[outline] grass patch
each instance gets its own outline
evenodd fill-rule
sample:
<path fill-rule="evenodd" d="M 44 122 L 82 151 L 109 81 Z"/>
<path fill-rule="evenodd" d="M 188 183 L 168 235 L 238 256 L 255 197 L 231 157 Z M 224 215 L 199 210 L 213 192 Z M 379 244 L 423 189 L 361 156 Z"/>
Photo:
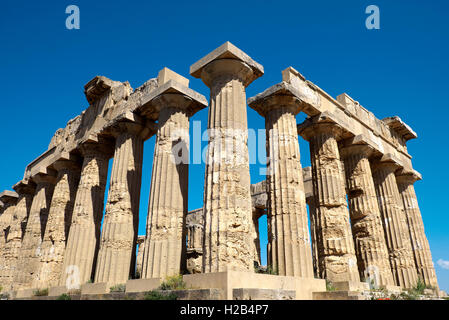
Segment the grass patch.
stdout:
<path fill-rule="evenodd" d="M 175 275 L 177 276 L 173 276 L 167 277 L 165 281 L 161 283 L 161 285 L 159 287 L 160 290 L 181 290 L 186 288 L 186 285 L 184 281 L 183 280 L 182 275 Z"/>
<path fill-rule="evenodd" d="M 331 291 L 336 291 L 336 289 L 331 281 L 330 281 L 326 279 L 326 291 L 333 292 Z"/>
<path fill-rule="evenodd" d="M 46 289 L 38 289 L 33 291 L 33 295 L 36 296 L 48 296 L 48 288 L 44 288 Z"/>
<path fill-rule="evenodd" d="M 126 288 L 126 285 L 124 284 L 118 284 L 116 285 L 115 285 L 111 287 L 110 286 L 110 290 L 111 294 L 113 292 L 125 292 Z"/>
<path fill-rule="evenodd" d="M 264 268 L 260 266 L 254 266 L 254 269 L 255 273 L 264 274 L 274 275 L 278 275 L 278 271 L 274 268 L 271 267 L 273 266 L 268 266 L 265 268 Z"/>
<path fill-rule="evenodd" d="M 63 293 L 65 294 L 60 294 L 62 295 L 58 296 L 56 300 L 71 300 L 71 297 L 67 294 Z"/>

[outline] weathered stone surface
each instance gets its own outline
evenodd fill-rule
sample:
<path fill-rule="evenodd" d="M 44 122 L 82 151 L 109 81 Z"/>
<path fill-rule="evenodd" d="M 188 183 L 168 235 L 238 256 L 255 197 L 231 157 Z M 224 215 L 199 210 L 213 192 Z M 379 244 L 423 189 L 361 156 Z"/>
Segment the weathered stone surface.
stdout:
<path fill-rule="evenodd" d="M 56 173 L 54 172 L 50 175 L 38 174 L 33 179 L 37 184 L 28 219 L 20 250 L 14 281 L 14 289 L 27 289 L 31 287 L 33 279 L 39 270 L 40 261 L 42 253 L 42 243 L 48 218 L 48 214 L 56 180 Z"/>
<path fill-rule="evenodd" d="M 233 289 L 233 299 L 236 300 L 294 300 L 296 296 L 296 292 L 293 290 L 271 289 L 258 289 L 242 288 Z"/>
<path fill-rule="evenodd" d="M 360 277 L 363 281 L 372 282 L 375 288 L 379 288 L 379 286 L 394 285 L 394 282 L 389 261 L 389 256 L 387 247 L 375 189 L 368 157 L 372 154 L 372 148 L 366 145 L 352 144 L 351 140 L 341 148 L 341 154 L 344 164 L 346 175 L 346 184 L 351 222 Z"/>
<path fill-rule="evenodd" d="M 422 279 L 426 285 L 434 287 L 438 290 L 438 285 L 435 270 L 429 245 L 424 229 L 424 226 L 414 187 L 414 182 L 421 179 L 421 176 L 415 171 L 409 172 L 401 171 L 396 177 L 398 185 L 398 189 L 402 199 L 405 212 L 407 219 L 410 236 L 418 274 Z"/>
<path fill-rule="evenodd" d="M 95 268 L 96 258 L 98 250 L 100 237 L 100 225 L 103 214 L 104 198 L 108 167 L 108 161 L 112 153 L 112 148 L 109 141 L 103 141 L 100 143 L 86 143 L 81 149 L 84 158 L 81 172 L 81 176 L 76 196 L 72 218 L 71 227 L 69 232 L 62 271 L 62 275 L 60 279 L 60 285 L 66 285 L 71 288 L 80 288 L 81 285 L 92 279 Z"/>
<path fill-rule="evenodd" d="M 310 143 L 311 158 L 315 200 L 315 214 L 314 221 L 318 255 L 318 266 L 320 277 L 325 278 L 333 282 L 342 281 L 360 281 L 354 247 L 346 199 L 344 173 L 337 142 L 340 130 L 335 124 L 324 122 L 315 122 L 316 118 L 312 118 L 299 129 L 299 133 Z"/>
<path fill-rule="evenodd" d="M 187 239 L 186 264 L 187 271 L 190 273 L 202 273 L 202 258 L 203 236 L 204 219 L 203 218 L 203 208 L 188 212 L 186 219 Z"/>
<path fill-rule="evenodd" d="M 394 171 L 395 172 L 398 168 L 394 162 L 383 162 L 377 161 L 372 163 L 372 170 L 379 206 L 381 212 L 387 245 L 389 252 L 390 263 L 395 283 L 403 288 L 411 288 L 417 283 L 417 274 L 407 222 L 407 218 L 403 208 L 403 204 L 399 192 Z"/>
<path fill-rule="evenodd" d="M 142 272 L 143 256 L 144 252 L 144 248 L 145 236 L 138 236 L 137 240 L 138 250 L 136 261 L 136 265 L 135 278 L 138 279 L 141 277 Z"/>
<path fill-rule="evenodd" d="M 9 250 L 7 250 L 7 240 L 12 227 L 14 223 L 14 213 L 16 209 L 16 205 L 18 201 L 19 196 L 15 191 L 6 191 L 0 193 L 0 200 L 2 204 L 2 208 L 0 210 L 0 286 L 5 289 L 10 282 L 10 269 L 11 259 Z"/>
<path fill-rule="evenodd" d="M 204 222 L 203 272 L 218 272 L 232 269 L 243 270 L 253 270 L 255 246 L 252 236 L 253 229 L 250 187 L 249 160 L 247 141 L 247 120 L 245 87 L 263 73 L 263 68 L 238 49 L 227 43 L 222 46 L 192 66 L 190 72 L 195 77 L 201 77 L 204 83 L 211 88 L 208 127 L 209 138 L 206 165 L 204 196 Z"/>
<path fill-rule="evenodd" d="M 136 259 L 135 255 L 139 215 L 139 206 L 142 171 L 143 149 L 145 126 L 139 124 L 126 122 L 120 122 L 115 127 L 114 134 L 116 138 L 114 158 L 112 169 L 105 213 L 95 274 L 95 282 L 105 282 L 112 285 L 125 283 L 134 274 Z"/>
<path fill-rule="evenodd" d="M 14 279 L 17 268 L 18 270 L 17 264 L 22 244 L 22 240 L 26 225 L 36 185 L 30 181 L 27 184 L 21 181 L 12 188 L 18 193 L 18 198 L 11 221 L 5 244 L 3 251 L 3 268 L 0 270 L 1 284 L 5 292 L 12 291 L 13 289 Z"/>
<path fill-rule="evenodd" d="M 161 278 L 178 274 L 185 269 L 185 257 L 186 245 L 185 220 L 187 212 L 187 204 L 189 141 L 189 117 L 205 106 L 202 101 L 193 99 L 181 93 L 171 93 L 170 89 L 175 83 L 171 80 L 165 84 L 171 85 L 148 103 L 160 111 L 159 115 L 157 136 L 153 166 L 147 222 L 147 236 L 145 242 L 142 271 L 142 278 Z"/>
<path fill-rule="evenodd" d="M 49 212 L 47 224 L 45 231 L 41 248 L 40 263 L 37 271 L 33 278 L 32 288 L 48 288 L 59 284 L 67 239 L 72 217 L 74 203 L 80 176 L 80 165 L 75 162 L 64 160 L 55 163 L 54 167 L 58 172 L 56 185 L 54 191 Z"/>
<path fill-rule="evenodd" d="M 267 142 L 268 172 L 267 176 L 268 210 L 268 239 L 269 243 L 268 264 L 281 275 L 305 277 L 313 277 L 313 267 L 309 235 L 307 213 L 297 131 L 295 115 L 300 111 L 300 105 L 293 95 L 285 94 L 281 95 L 271 95 L 259 100 L 253 100 L 249 105 L 265 118 Z"/>

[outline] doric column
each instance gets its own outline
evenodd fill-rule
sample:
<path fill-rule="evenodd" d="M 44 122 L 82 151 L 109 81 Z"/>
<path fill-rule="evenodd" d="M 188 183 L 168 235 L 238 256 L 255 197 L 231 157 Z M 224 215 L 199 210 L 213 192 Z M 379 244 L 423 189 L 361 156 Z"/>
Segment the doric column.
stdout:
<path fill-rule="evenodd" d="M 77 288 L 92 279 L 93 271 L 95 267 L 96 259 L 100 237 L 100 227 L 103 214 L 105 186 L 106 185 L 108 166 L 108 161 L 111 155 L 111 146 L 104 140 L 99 142 L 88 142 L 79 147 L 83 157 L 84 157 L 82 167 L 80 180 L 76 195 L 71 225 L 67 242 L 60 285 L 66 285 L 73 289 Z"/>
<path fill-rule="evenodd" d="M 301 110 L 300 101 L 292 94 L 284 91 L 280 94 L 274 94 L 267 96 L 262 96 L 258 99 L 249 98 L 249 105 L 265 118 L 267 145 L 268 172 L 267 177 L 268 209 L 268 222 L 271 234 L 267 236 L 271 244 L 269 255 L 272 268 L 280 275 L 313 278 L 313 265 L 309 235 L 307 212 L 303 178 L 296 122 L 296 116 Z"/>
<path fill-rule="evenodd" d="M 400 195 L 401 195 L 408 224 L 410 236 L 418 274 L 422 278 L 426 285 L 438 288 L 438 284 L 431 253 L 428 241 L 424 230 L 424 226 L 414 187 L 414 182 L 421 179 L 420 174 L 415 171 L 408 172 L 402 171 L 396 178 Z"/>
<path fill-rule="evenodd" d="M 56 172 L 49 174 L 38 174 L 32 178 L 36 184 L 37 184 L 28 219 L 23 239 L 17 266 L 17 271 L 14 285 L 15 289 L 25 289 L 31 287 L 33 278 L 39 270 L 40 260 L 42 253 L 42 241 L 47 222 L 48 214 L 56 180 Z"/>
<path fill-rule="evenodd" d="M 254 271 L 254 240 L 252 236 L 252 209 L 250 189 L 249 157 L 247 144 L 248 132 L 245 88 L 254 80 L 263 74 L 263 67 L 255 62 L 239 49 L 227 42 L 190 67 L 191 75 L 201 79 L 210 89 L 210 103 L 208 124 L 209 138 L 206 166 L 204 193 L 204 217 L 203 272 L 221 272 L 230 270 Z"/>
<path fill-rule="evenodd" d="M 311 242 L 312 252 L 313 269 L 314 275 L 315 278 L 319 278 L 320 274 L 318 260 L 318 252 L 317 237 L 318 235 L 316 231 L 317 227 L 315 223 L 316 211 L 315 202 L 316 204 L 314 197 L 312 196 L 305 199 L 309 209 L 310 225 Z"/>
<path fill-rule="evenodd" d="M 187 109 L 192 101 L 184 95 L 167 93 L 160 96 L 153 101 L 154 105 L 160 110 L 156 142 L 154 154 L 147 224 L 147 233 L 143 263 L 142 278 L 161 278 L 178 274 L 186 267 L 182 257 L 185 253 L 185 247 L 186 232 L 184 228 L 187 211 L 188 191 L 188 165 L 189 125 L 189 114 Z M 175 152 L 175 144 L 181 147 Z"/>
<path fill-rule="evenodd" d="M 125 283 L 134 273 L 136 257 L 136 246 L 139 216 L 139 208 L 143 154 L 143 144 L 144 140 L 142 135 L 146 131 L 144 126 L 136 123 L 121 122 L 114 126 L 113 133 L 116 138 L 114 157 L 108 192 L 108 196 L 102 230 L 100 246 L 95 274 L 95 282 L 106 282 L 112 285 Z"/>
<path fill-rule="evenodd" d="M 0 202 L 3 207 L 0 211 L 0 285 L 4 290 L 10 282 L 9 276 L 10 264 L 11 261 L 9 253 L 6 249 L 7 241 L 8 236 L 11 231 L 12 226 L 14 222 L 14 214 L 19 195 L 13 191 L 6 190 L 0 194 Z"/>
<path fill-rule="evenodd" d="M 202 256 L 203 234 L 204 219 L 203 218 L 203 208 L 188 212 L 186 219 L 187 239 L 186 266 L 188 272 L 192 274 L 195 273 L 201 273 L 202 269 Z"/>
<path fill-rule="evenodd" d="M 346 184 L 350 215 L 357 259 L 360 277 L 363 281 L 369 280 L 374 282 L 375 287 L 390 285 L 395 285 L 391 270 L 388 251 L 375 189 L 369 161 L 368 157 L 370 156 L 373 150 L 367 145 L 357 144 L 351 144 L 349 140 L 349 143 L 343 146 L 340 151 L 341 156 L 343 160 L 346 174 Z"/>
<path fill-rule="evenodd" d="M 341 132 L 337 124 L 322 122 L 318 116 L 298 127 L 299 132 L 310 144 L 313 183 L 316 213 L 314 219 L 318 256 L 318 267 L 321 278 L 325 278 L 333 282 L 350 281 L 360 282 L 354 247 L 346 199 L 344 175 L 338 147 L 337 140 Z"/>
<path fill-rule="evenodd" d="M 137 240 L 138 250 L 138 251 L 136 259 L 136 263 L 135 274 L 134 278 L 139 279 L 141 278 L 144 249 L 145 236 L 138 236 Z"/>
<path fill-rule="evenodd" d="M 407 223 L 406 217 L 396 181 L 395 172 L 398 168 L 397 164 L 393 162 L 386 162 L 374 161 L 371 167 L 383 223 L 393 276 L 396 284 L 404 288 L 411 288 L 417 283 L 417 275 Z"/>
<path fill-rule="evenodd" d="M 59 160 L 52 165 L 58 173 L 57 178 L 57 182 L 54 191 L 42 244 L 39 268 L 33 280 L 33 288 L 46 288 L 58 285 L 62 274 L 62 267 L 68 234 L 72 217 L 74 203 L 77 189 L 80 177 L 80 165 L 74 161 L 66 160 Z"/>
<path fill-rule="evenodd" d="M 36 185 L 31 181 L 26 182 L 22 181 L 13 186 L 18 195 L 18 198 L 11 221 L 11 226 L 7 235 L 4 251 L 5 267 L 2 272 L 2 277 L 4 281 L 2 285 L 5 291 L 13 290 L 14 278 L 19 268 L 17 263 L 22 243 L 22 239 L 24 234 L 27 221 L 35 191 Z"/>

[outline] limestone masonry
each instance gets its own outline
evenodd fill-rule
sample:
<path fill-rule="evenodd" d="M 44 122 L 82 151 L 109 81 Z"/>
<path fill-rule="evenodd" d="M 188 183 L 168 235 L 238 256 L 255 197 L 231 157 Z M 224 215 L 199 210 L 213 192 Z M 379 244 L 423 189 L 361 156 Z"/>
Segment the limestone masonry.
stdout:
<path fill-rule="evenodd" d="M 264 74 L 264 67 L 231 43 L 227 42 L 189 67 L 191 76 L 201 79 L 210 90 L 209 104 L 205 97 L 189 88 L 189 80 L 167 68 L 135 90 L 129 84 L 97 76 L 83 87 L 89 107 L 55 133 L 46 151 L 26 167 L 24 177 L 9 191 L 0 192 L 0 287 L 12 298 L 30 298 L 38 290 L 48 289 L 50 298 L 64 293 L 107 294 L 113 286 L 124 285 L 126 293 L 146 292 L 157 288 L 167 277 L 182 274 L 188 290 L 184 297 L 215 299 L 360 299 L 373 288 L 398 293 L 423 281 L 435 298 L 441 295 L 413 183 L 422 177 L 413 168 L 406 141 L 417 138 L 416 133 L 397 116 L 380 120 L 344 92 L 335 99 L 291 67 L 282 71 L 282 81 L 250 99 L 246 98 L 246 88 Z M 188 193 L 201 191 L 188 189 L 189 129 L 190 117 L 203 108 L 208 108 L 208 141 L 204 190 L 204 207 L 188 212 Z M 264 118 L 266 131 L 267 179 L 251 185 L 248 149 L 247 105 Z M 138 236 L 139 210 L 144 141 L 156 135 L 145 236 Z M 262 266 L 258 219 L 267 214 L 268 226 L 267 267 Z M 301 168 L 299 135 L 310 143 L 311 167 Z M 296 117 L 301 112 L 308 116 L 304 123 L 297 124 Z M 108 186 L 108 162 L 112 157 L 113 163 Z M 326 290 L 326 281 L 334 287 L 334 292 Z"/>

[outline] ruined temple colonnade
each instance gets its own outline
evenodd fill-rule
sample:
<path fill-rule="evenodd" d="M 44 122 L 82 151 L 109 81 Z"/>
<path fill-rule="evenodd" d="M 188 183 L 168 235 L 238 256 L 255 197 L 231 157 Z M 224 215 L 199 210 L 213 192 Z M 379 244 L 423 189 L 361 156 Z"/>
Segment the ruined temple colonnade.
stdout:
<path fill-rule="evenodd" d="M 246 98 L 246 88 L 265 73 L 263 67 L 231 43 L 227 42 L 190 66 L 190 76 L 201 79 L 210 91 L 210 100 L 189 88 L 189 80 L 167 68 L 135 90 L 129 84 L 98 76 L 87 83 L 84 91 L 90 107 L 56 132 L 47 151 L 27 166 L 24 177 L 11 190 L 0 193 L 0 285 L 15 297 L 30 297 L 34 290 L 49 288 L 50 296 L 80 290 L 85 293 L 106 293 L 114 286 L 125 285 L 127 292 L 152 289 L 167 277 L 182 274 L 187 285 L 199 288 L 223 288 L 225 300 L 234 298 L 233 288 L 289 289 L 294 291 L 297 299 L 311 299 L 314 292 L 326 291 L 325 279 L 332 282 L 339 290 L 365 290 L 371 287 L 398 290 L 415 286 L 419 278 L 438 292 L 438 285 L 414 185 L 422 177 L 413 167 L 405 143 L 418 136 L 398 116 L 380 120 L 345 93 L 335 99 L 291 67 L 282 71 L 282 81 L 251 98 Z M 208 147 L 205 167 L 204 190 L 189 189 L 189 124 L 192 117 L 203 108 L 208 108 Z M 247 105 L 264 118 L 266 132 L 267 174 L 266 181 L 251 185 L 249 165 Z M 261 261 L 258 218 L 266 213 L 268 221 L 267 263 L 275 277 L 257 273 Z M 145 236 L 138 236 L 140 192 L 142 180 L 150 177 L 151 181 Z M 156 137 L 151 172 L 143 172 L 144 141 Z M 202 191 L 204 198 L 203 208 L 188 212 L 188 193 Z M 302 168 L 300 155 L 310 151 L 311 168 Z M 310 150 L 299 150 L 299 136 L 309 142 Z M 296 124 L 299 112 L 308 115 L 304 122 Z M 107 184 L 109 161 L 113 166 Z"/>

